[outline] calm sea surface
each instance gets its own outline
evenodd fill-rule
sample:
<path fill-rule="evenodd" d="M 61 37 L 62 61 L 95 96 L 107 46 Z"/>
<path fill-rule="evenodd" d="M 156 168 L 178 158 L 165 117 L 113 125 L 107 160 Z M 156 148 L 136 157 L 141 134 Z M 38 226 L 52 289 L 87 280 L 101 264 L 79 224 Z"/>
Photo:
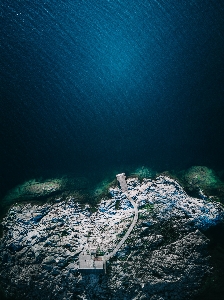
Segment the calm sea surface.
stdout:
<path fill-rule="evenodd" d="M 158 170 L 181 169 L 196 165 L 205 165 L 217 169 L 224 169 L 223 151 L 224 137 L 223 115 L 224 109 L 224 2 L 215 0 L 164 1 L 160 0 L 76 0 L 51 0 L 15 1 L 3 0 L 0 5 L 1 25 L 1 60 L 0 64 L 1 86 L 0 111 L 0 170 L 1 194 L 11 187 L 27 178 L 47 173 L 51 174 L 82 171 L 87 174 L 93 171 L 106 172 L 145 165 Z"/>

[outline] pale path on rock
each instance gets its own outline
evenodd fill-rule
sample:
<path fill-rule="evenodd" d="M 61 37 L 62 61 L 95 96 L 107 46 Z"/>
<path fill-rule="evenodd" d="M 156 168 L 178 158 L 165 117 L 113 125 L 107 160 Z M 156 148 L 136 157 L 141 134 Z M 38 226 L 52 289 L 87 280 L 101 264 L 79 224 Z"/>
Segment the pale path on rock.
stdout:
<path fill-rule="evenodd" d="M 106 261 L 113 257 L 126 240 L 134 227 L 136 225 L 138 218 L 138 210 L 137 205 L 130 196 L 129 196 L 127 191 L 126 190 L 125 195 L 126 195 L 128 199 L 131 203 L 133 205 L 135 214 L 131 225 L 124 236 L 118 244 L 110 254 L 104 256 L 105 260 Z"/>

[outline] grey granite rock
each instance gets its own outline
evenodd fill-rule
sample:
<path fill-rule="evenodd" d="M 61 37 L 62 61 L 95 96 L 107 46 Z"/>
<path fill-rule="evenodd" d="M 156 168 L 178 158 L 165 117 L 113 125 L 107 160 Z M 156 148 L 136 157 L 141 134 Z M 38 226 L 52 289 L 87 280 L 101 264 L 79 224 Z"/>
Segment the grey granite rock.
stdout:
<path fill-rule="evenodd" d="M 223 209 L 221 205 L 206 199 L 200 199 L 189 197 L 175 180 L 165 176 L 159 176 L 155 180 L 145 179 L 140 183 L 135 177 L 127 180 L 129 194 L 139 207 L 139 218 L 137 224 L 115 256 L 107 264 L 107 274 L 81 274 L 78 269 L 78 256 L 81 251 L 92 245 L 98 246 L 102 252 L 111 252 L 115 247 L 130 225 L 134 214 L 133 207 L 126 197 L 118 187 L 109 190 L 113 199 L 102 199 L 96 212 L 91 213 L 88 205 L 83 208 L 70 196 L 64 201 L 41 205 L 27 204 L 15 205 L 11 207 L 2 223 L 4 231 L 0 244 L 0 279 L 7 296 L 11 296 L 15 299 L 59 299 L 109 299 L 114 300 L 133 299 L 179 299 L 191 299 L 198 289 L 205 275 L 211 272 L 207 250 L 209 240 L 203 235 L 202 230 L 223 221 Z M 115 205 L 119 201 L 119 208 Z"/>

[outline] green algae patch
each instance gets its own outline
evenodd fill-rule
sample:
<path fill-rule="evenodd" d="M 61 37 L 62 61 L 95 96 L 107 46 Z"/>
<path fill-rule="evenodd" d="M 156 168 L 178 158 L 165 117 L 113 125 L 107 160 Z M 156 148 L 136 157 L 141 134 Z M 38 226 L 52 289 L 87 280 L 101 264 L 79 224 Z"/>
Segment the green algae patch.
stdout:
<path fill-rule="evenodd" d="M 11 205 L 16 202 L 28 201 L 33 200 L 41 200 L 48 197 L 55 195 L 58 193 L 62 192 L 63 188 L 64 188 L 64 184 L 62 179 L 50 179 L 42 182 L 34 179 L 27 181 L 20 185 L 18 185 L 14 188 L 8 192 L 8 194 L 4 197 L 2 201 L 2 205 L 3 207 L 7 207 Z"/>
<path fill-rule="evenodd" d="M 176 172 L 174 171 L 172 172 L 170 177 L 173 178 L 179 182 L 186 192 L 186 193 L 192 197 L 207 199 L 209 198 L 211 201 L 215 201 L 224 204 L 224 182 L 220 178 L 215 171 L 205 166 L 193 166 L 186 170 Z"/>
<path fill-rule="evenodd" d="M 55 178 L 43 179 L 32 179 L 28 180 L 23 183 L 16 186 L 8 192 L 4 198 L 2 199 L 0 204 L 1 208 L 1 217 L 5 215 L 10 206 L 15 204 L 19 205 L 23 203 L 28 203 L 30 202 L 38 204 L 43 204 L 47 201 L 52 203 L 57 202 L 63 201 L 67 199 L 72 198 L 82 206 L 89 204 L 92 212 L 96 211 L 99 201 L 103 198 L 109 198 L 110 196 L 108 190 L 110 186 L 115 184 L 116 180 L 111 181 L 108 178 L 98 183 L 91 181 L 89 178 L 81 176 L 75 176 L 77 177 L 63 175 L 65 176 Z"/>
<path fill-rule="evenodd" d="M 144 179 L 145 178 L 154 178 L 157 174 L 157 172 L 156 172 L 150 168 L 148 168 L 144 166 L 140 167 L 136 169 L 131 173 L 129 177 L 137 177 L 140 181 Z"/>
<path fill-rule="evenodd" d="M 214 188 L 218 187 L 221 183 L 221 181 L 216 175 L 214 171 L 204 166 L 194 166 L 192 167 L 186 171 L 183 178 L 187 184 L 190 190 L 191 189 L 201 188 L 205 189 L 210 188 Z"/>
<path fill-rule="evenodd" d="M 5 197 L 1 199 L 0 206 L 0 210 L 1 212 L 0 217 L 0 221 L 4 217 L 11 205 L 21 205 L 24 203 L 29 203 L 31 202 L 40 205 L 44 204 L 47 200 L 63 194 L 65 186 L 63 179 L 55 178 L 57 179 L 40 180 L 32 179 L 27 181 L 22 184 L 16 186 L 7 193 Z M 1 227 L 0 229 L 0 236 L 1 234 Z"/>
<path fill-rule="evenodd" d="M 94 187 L 93 192 L 93 196 L 97 198 L 100 198 L 108 196 L 108 191 L 110 187 L 115 185 L 116 181 L 117 180 L 115 180 L 106 179 L 102 181 Z"/>

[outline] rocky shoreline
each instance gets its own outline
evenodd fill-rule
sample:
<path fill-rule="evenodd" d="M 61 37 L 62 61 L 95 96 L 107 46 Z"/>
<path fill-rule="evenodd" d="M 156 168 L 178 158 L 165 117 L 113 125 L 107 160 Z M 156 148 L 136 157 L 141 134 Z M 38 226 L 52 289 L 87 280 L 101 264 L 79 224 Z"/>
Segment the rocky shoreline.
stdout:
<path fill-rule="evenodd" d="M 98 206 L 96 212 L 91 212 L 89 205 L 81 206 L 71 195 L 63 200 L 59 197 L 55 197 L 54 201 L 43 205 L 31 204 L 12 205 L 3 221 L 3 235 L 0 246 L 1 265 L 0 270 L 0 279 L 7 296 L 16 299 L 116 299 L 164 299 L 191 299 L 197 292 L 205 276 L 212 272 L 207 249 L 209 241 L 203 234 L 204 230 L 223 221 L 224 212 L 222 205 L 207 198 L 195 198 L 188 196 L 178 182 L 167 176 L 160 175 L 155 180 L 145 179 L 141 182 L 136 178 L 127 179 L 129 194 L 138 206 L 139 212 L 139 218 L 137 223 L 127 240 L 117 253 L 107 264 L 107 274 L 83 274 L 78 271 L 78 255 L 83 249 L 87 251 L 91 244 L 96 246 L 99 252 L 106 253 L 111 252 L 125 233 L 132 222 L 133 214 L 133 206 L 118 186 L 110 188 L 111 199 L 102 199 Z"/>

